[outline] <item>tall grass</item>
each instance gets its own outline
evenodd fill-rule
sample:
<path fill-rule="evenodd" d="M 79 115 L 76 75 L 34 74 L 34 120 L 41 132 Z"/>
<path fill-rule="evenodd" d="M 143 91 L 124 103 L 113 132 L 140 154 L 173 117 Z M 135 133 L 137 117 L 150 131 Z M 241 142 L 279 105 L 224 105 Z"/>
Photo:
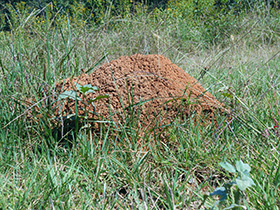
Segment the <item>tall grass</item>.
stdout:
<path fill-rule="evenodd" d="M 10 32 L 0 32 L 0 97 L 0 162 L 0 205 L 2 209 L 196 209 L 202 202 L 203 196 L 230 179 L 230 174 L 222 170 L 218 163 L 226 160 L 230 162 L 241 159 L 252 167 L 251 173 L 256 186 L 246 191 L 246 205 L 248 209 L 279 209 L 279 181 L 280 177 L 279 132 L 280 111 L 279 106 L 279 65 L 279 15 L 259 16 L 253 13 L 231 19 L 227 26 L 215 25 L 210 29 L 216 33 L 218 41 L 210 42 L 213 33 L 207 33 L 209 27 L 202 22 L 197 28 L 181 19 L 164 14 L 156 18 L 144 12 L 126 19 L 108 18 L 103 25 L 97 26 L 74 21 L 68 18 L 53 25 L 56 19 L 48 17 L 38 20 L 36 14 L 42 11 L 20 16 Z M 194 77 L 199 78 L 204 87 L 232 109 L 231 120 L 218 116 L 219 129 L 214 129 L 212 125 L 201 127 L 187 121 L 183 122 L 175 121 L 168 128 L 164 138 L 154 131 L 139 136 L 137 118 L 125 119 L 125 123 L 118 127 L 113 124 L 102 126 L 98 132 L 93 130 L 71 131 L 72 139 L 71 145 L 62 143 L 52 135 L 52 126 L 42 102 L 43 98 L 52 94 L 52 86 L 61 79 L 92 70 L 102 63 L 98 62 L 106 55 L 104 62 L 117 58 L 122 55 L 130 55 L 135 53 L 150 54 L 163 54 Z M 38 103 L 39 111 L 30 114 L 33 103 Z M 204 207 L 208 208 L 214 204 L 214 199 L 206 202 Z M 220 32 L 226 28 L 227 34 Z M 235 202 L 230 198 L 227 203 Z"/>

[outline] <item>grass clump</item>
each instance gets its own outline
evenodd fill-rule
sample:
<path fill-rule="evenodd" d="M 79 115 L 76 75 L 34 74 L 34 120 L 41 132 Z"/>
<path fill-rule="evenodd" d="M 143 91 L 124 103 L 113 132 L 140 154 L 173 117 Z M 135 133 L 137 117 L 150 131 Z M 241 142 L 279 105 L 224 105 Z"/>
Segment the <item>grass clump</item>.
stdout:
<path fill-rule="evenodd" d="M 250 176 L 256 185 L 247 189 L 243 201 L 247 209 L 279 209 L 279 181 L 280 177 L 279 134 L 279 50 L 279 21 L 278 11 L 265 16 L 252 12 L 238 17 L 228 16 L 212 25 L 212 32 L 208 33 L 210 21 L 202 20 L 196 24 L 189 24 L 180 17 L 169 14 L 168 10 L 158 13 L 158 17 L 142 12 L 123 18 L 109 17 L 100 25 L 74 20 L 67 16 L 63 17 L 49 15 L 52 8 L 48 6 L 42 10 L 34 10 L 30 13 L 19 12 L 15 21 L 11 21 L 11 31 L 0 31 L 0 162 L 0 206 L 4 209 L 110 209 L 184 209 L 209 208 L 214 205 L 216 199 L 210 198 L 203 203 L 204 196 L 227 183 L 232 176 L 219 165 L 220 162 L 241 160 L 251 167 Z M 101 125 L 98 131 L 87 129 L 74 129 L 69 132 L 72 144 L 61 144 L 60 140 L 52 134 L 52 126 L 44 100 L 53 95 L 52 89 L 55 83 L 61 79 L 80 74 L 84 71 L 91 71 L 101 63 L 125 55 L 130 55 L 135 53 L 152 54 L 162 54 L 196 78 L 221 101 L 231 108 L 231 120 L 218 116 L 218 129 L 211 125 L 201 127 L 188 121 L 180 122 L 175 120 L 167 129 L 167 134 L 164 138 L 155 132 L 139 136 L 137 114 L 118 127 L 111 123 L 106 126 Z M 229 196 L 226 205 L 234 204 L 234 196 Z M 35 113 L 30 113 L 34 104 L 40 109 Z M 11 7 L 10 12 L 15 15 L 15 11 Z"/>

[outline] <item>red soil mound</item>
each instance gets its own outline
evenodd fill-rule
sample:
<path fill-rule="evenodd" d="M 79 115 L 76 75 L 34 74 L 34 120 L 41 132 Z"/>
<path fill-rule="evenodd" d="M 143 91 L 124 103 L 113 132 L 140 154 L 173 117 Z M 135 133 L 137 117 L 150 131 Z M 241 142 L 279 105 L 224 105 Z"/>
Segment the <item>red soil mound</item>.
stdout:
<path fill-rule="evenodd" d="M 174 115 L 179 114 L 185 118 L 189 117 L 190 114 L 197 113 L 198 116 L 203 113 L 207 114 L 210 121 L 214 111 L 218 108 L 223 108 L 223 104 L 218 101 L 208 92 L 192 77 L 170 61 L 170 60 L 160 55 L 143 55 L 137 54 L 129 57 L 124 56 L 105 64 L 90 74 L 83 74 L 77 77 L 68 78 L 60 82 L 55 86 L 58 93 L 68 90 L 75 90 L 83 101 L 78 101 L 78 111 L 80 115 L 86 115 L 90 118 L 98 116 L 94 112 L 106 117 L 113 116 L 113 120 L 118 120 L 124 115 L 124 111 L 130 115 L 129 111 L 133 107 L 135 112 L 141 110 L 141 121 L 149 122 L 157 117 L 159 112 L 162 112 L 161 119 L 167 123 Z M 75 113 L 75 103 L 73 99 L 66 102 L 60 103 L 63 116 L 68 114 Z M 101 89 L 93 93 L 89 93 L 84 96 L 77 90 L 75 83 L 83 86 L 90 84 L 97 87 Z M 105 95 L 106 93 L 110 97 L 106 99 L 101 99 L 92 104 L 86 105 L 89 100 L 94 98 L 99 95 Z"/>

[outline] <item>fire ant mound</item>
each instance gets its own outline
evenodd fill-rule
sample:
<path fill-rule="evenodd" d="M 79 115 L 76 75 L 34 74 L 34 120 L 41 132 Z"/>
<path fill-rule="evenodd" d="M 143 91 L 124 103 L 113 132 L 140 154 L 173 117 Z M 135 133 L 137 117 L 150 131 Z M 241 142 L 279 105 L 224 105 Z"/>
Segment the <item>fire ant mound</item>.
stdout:
<path fill-rule="evenodd" d="M 71 100 L 65 97 L 57 102 L 56 114 L 64 116 L 78 112 L 78 116 L 86 116 L 89 118 L 97 119 L 101 116 L 111 119 L 118 122 L 128 116 L 137 115 L 139 121 L 142 125 L 146 125 L 157 120 L 164 124 L 168 124 L 175 117 L 186 119 L 194 115 L 199 117 L 203 114 L 208 121 L 212 120 L 214 112 L 218 109 L 223 109 L 223 104 L 218 101 L 212 94 L 208 92 L 192 77 L 170 61 L 170 60 L 160 55 L 143 55 L 138 54 L 131 56 L 124 56 L 103 65 L 90 74 L 82 74 L 78 77 L 68 78 L 57 83 L 55 89 L 58 94 L 68 93 L 73 90 L 79 100 Z M 94 85 L 100 90 L 87 92 L 82 93 L 79 88 L 84 87 L 90 87 L 85 90 L 93 89 Z M 108 95 L 108 98 L 92 100 L 101 95 Z"/>

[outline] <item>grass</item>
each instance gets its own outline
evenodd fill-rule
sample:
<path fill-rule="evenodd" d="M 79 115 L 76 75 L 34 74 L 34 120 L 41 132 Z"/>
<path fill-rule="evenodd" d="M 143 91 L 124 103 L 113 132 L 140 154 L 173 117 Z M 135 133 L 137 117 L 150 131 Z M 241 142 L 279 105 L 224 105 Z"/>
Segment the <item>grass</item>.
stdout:
<path fill-rule="evenodd" d="M 35 15 L 21 21 L 26 25 L 20 24 L 8 32 L 0 32 L 0 61 L 0 127 L 0 209 L 195 209 L 203 202 L 203 195 L 211 192 L 217 187 L 230 180 L 231 174 L 226 172 L 219 166 L 219 162 L 226 161 L 232 163 L 240 159 L 252 167 L 251 175 L 256 185 L 246 191 L 245 205 L 249 209 L 279 209 L 279 186 L 280 172 L 279 135 L 270 128 L 280 122 L 279 89 L 280 60 L 279 55 L 279 16 L 266 17 L 249 14 L 237 20 L 232 20 L 235 24 L 218 43 L 209 43 L 205 28 L 192 27 L 180 19 L 165 17 L 161 20 L 156 20 L 147 15 L 138 16 L 120 20 L 111 18 L 102 26 L 72 24 L 70 20 L 54 28 L 49 27 L 48 23 L 28 24 Z M 230 123 L 220 116 L 221 129 L 215 130 L 212 126 L 200 127 L 188 122 L 175 122 L 169 127 L 164 143 L 160 138 L 158 133 L 147 133 L 140 137 L 136 126 L 132 127 L 123 125 L 117 129 L 113 124 L 89 135 L 85 130 L 69 134 L 74 136 L 71 148 L 68 144 L 62 145 L 50 134 L 49 120 L 33 115 L 34 122 L 26 118 L 26 98 L 33 97 L 35 101 L 40 100 L 39 92 L 44 88 L 53 86 L 56 81 L 94 68 L 106 53 L 106 62 L 122 55 L 130 55 L 135 53 L 150 54 L 163 54 L 194 77 L 199 78 L 205 66 L 210 68 L 200 82 L 221 101 L 231 108 L 233 115 Z M 210 208 L 216 200 L 208 199 L 203 207 Z M 127 125 L 137 122 L 137 119 L 128 119 Z M 265 137 L 261 134 L 266 132 L 270 133 Z M 230 198 L 227 203 L 235 202 Z M 45 115 L 43 108 L 40 114 Z"/>

